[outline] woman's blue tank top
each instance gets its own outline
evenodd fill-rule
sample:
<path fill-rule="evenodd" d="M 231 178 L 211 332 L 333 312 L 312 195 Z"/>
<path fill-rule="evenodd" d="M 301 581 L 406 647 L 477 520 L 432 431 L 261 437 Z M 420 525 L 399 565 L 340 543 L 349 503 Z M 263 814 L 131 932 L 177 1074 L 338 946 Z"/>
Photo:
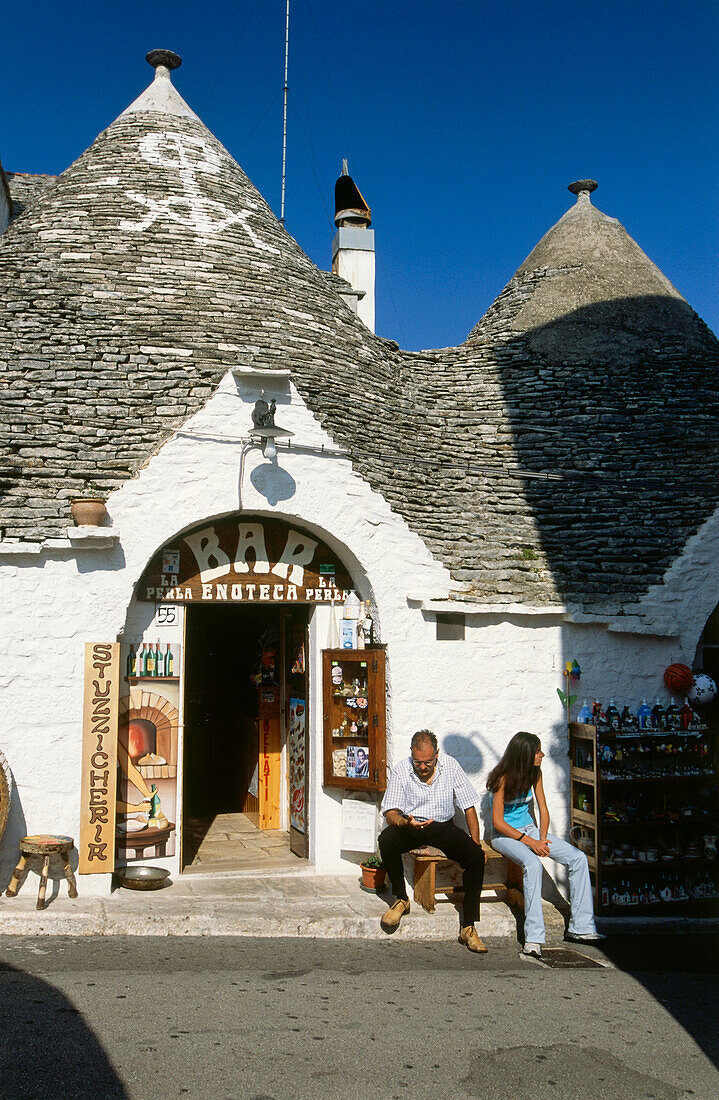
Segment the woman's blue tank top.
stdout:
<path fill-rule="evenodd" d="M 514 828 L 520 830 L 529 825 L 533 824 L 533 820 L 530 813 L 530 808 L 533 801 L 533 792 L 531 788 L 524 794 L 518 796 L 509 802 L 505 801 L 503 818 L 505 822 Z"/>

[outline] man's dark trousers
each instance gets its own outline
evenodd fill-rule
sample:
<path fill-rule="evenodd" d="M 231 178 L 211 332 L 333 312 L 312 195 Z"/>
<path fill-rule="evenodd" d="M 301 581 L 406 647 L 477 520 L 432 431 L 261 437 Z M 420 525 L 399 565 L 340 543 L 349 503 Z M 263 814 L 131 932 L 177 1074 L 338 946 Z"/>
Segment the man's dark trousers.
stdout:
<path fill-rule="evenodd" d="M 463 924 L 467 926 L 479 920 L 479 905 L 484 873 L 485 856 L 481 846 L 475 843 L 469 835 L 452 822 L 433 822 L 423 827 L 388 825 L 380 835 L 378 843 L 383 862 L 388 874 L 392 890 L 396 898 L 408 899 L 401 856 L 408 851 L 428 845 L 438 848 L 450 859 L 458 863 L 463 869 L 464 900 L 463 909 Z"/>

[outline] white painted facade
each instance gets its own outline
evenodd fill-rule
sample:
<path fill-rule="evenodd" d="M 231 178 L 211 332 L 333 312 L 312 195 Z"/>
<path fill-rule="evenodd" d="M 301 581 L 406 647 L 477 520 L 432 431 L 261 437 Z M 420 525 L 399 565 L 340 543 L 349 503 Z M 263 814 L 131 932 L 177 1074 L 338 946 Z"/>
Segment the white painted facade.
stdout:
<path fill-rule="evenodd" d="M 17 785 L 10 822 L 0 849 L 0 885 L 8 882 L 20 835 L 39 832 L 79 834 L 84 643 L 156 635 L 155 606 L 134 600 L 134 588 L 153 554 L 183 531 L 219 517 L 243 512 L 279 517 L 318 533 L 348 566 L 360 595 L 370 601 L 380 640 L 387 645 L 389 764 L 407 753 L 412 732 L 421 727 L 434 729 L 444 750 L 457 757 L 475 781 L 486 816 L 485 779 L 513 732 L 527 728 L 540 735 L 546 752 L 545 783 L 555 831 L 566 834 L 568 813 L 568 759 L 564 715 L 557 693 L 566 660 L 577 659 L 585 670 L 577 694 L 637 706 L 643 696 L 667 698 L 661 672 L 674 660 L 690 662 L 707 617 L 719 601 L 719 584 L 713 563 L 719 559 L 719 515 L 707 522 L 638 613 L 606 622 L 562 608 L 484 607 L 442 603 L 455 583 L 403 520 L 357 475 L 310 412 L 288 378 L 265 378 L 250 371 L 227 375 L 205 407 L 174 434 L 137 475 L 108 499 L 112 527 L 36 545 L 0 543 L 0 684 L 3 701 L 2 745 Z M 310 622 L 310 858 L 318 874 L 346 871 L 360 856 L 341 852 L 341 792 L 322 785 L 320 656 L 329 641 L 331 608 L 325 604 L 313 609 Z M 269 464 L 248 437 L 253 405 L 261 395 L 277 400 L 276 423 L 294 432 L 291 449 L 279 449 L 276 464 Z M 466 612 L 465 640 L 437 641 L 434 609 Z M 85 892 L 109 890 L 109 876 L 83 876 L 79 887 Z M 162 641 L 181 641 L 181 621 L 175 634 L 162 633 Z M 178 871 L 178 857 L 158 861 Z"/>

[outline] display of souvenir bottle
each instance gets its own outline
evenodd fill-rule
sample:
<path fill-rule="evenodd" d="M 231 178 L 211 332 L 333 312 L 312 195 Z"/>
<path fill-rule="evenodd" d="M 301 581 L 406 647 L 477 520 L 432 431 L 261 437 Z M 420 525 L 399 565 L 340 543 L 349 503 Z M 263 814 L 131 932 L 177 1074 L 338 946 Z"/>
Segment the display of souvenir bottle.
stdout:
<path fill-rule="evenodd" d="M 365 606 L 364 601 L 360 601 L 358 614 L 357 629 L 357 640 L 356 649 L 364 649 L 366 645 L 366 642 L 363 623 L 365 614 Z"/>
<path fill-rule="evenodd" d="M 621 728 L 621 723 L 620 714 L 613 698 L 612 698 L 606 712 L 606 721 L 611 732 L 615 733 L 619 733 Z"/>
<path fill-rule="evenodd" d="M 652 709 L 652 725 L 655 732 L 665 732 L 667 728 L 667 714 L 661 703 L 659 698 L 657 697 L 655 705 Z"/>
<path fill-rule="evenodd" d="M 155 677 L 156 660 L 156 655 L 151 643 L 148 643 L 145 651 L 144 660 L 144 669 L 143 674 L 144 676 Z"/>
<path fill-rule="evenodd" d="M 640 731 L 648 730 L 652 730 L 652 710 L 647 701 L 646 697 L 644 697 L 638 711 L 637 715 L 638 727 Z"/>
<path fill-rule="evenodd" d="M 588 704 L 585 698 L 583 704 L 577 716 L 577 722 L 581 724 L 592 724 L 592 709 Z"/>
<path fill-rule="evenodd" d="M 170 643 L 166 643 L 166 651 L 164 657 L 164 670 L 163 675 L 167 677 L 172 677 L 174 674 L 174 655 L 173 655 Z"/>
<path fill-rule="evenodd" d="M 137 673 L 136 674 L 137 655 L 133 644 L 131 644 L 127 658 L 126 665 L 126 673 L 127 677 L 135 677 Z"/>
<path fill-rule="evenodd" d="M 676 700 L 673 698 L 666 712 L 667 730 L 674 732 L 681 730 L 681 712 Z"/>
<path fill-rule="evenodd" d="M 689 703 L 688 697 L 684 697 L 684 703 L 680 710 L 680 729 L 687 732 L 691 727 L 693 711 Z"/>
<path fill-rule="evenodd" d="M 621 731 L 625 734 L 634 732 L 637 725 L 637 719 L 630 710 L 629 706 L 625 706 L 622 711 L 620 717 Z"/>
<path fill-rule="evenodd" d="M 135 665 L 136 670 L 135 674 L 137 677 L 141 677 L 145 675 L 146 655 L 146 647 L 144 643 L 141 643 L 138 649 Z"/>
<path fill-rule="evenodd" d="M 598 728 L 600 723 L 599 722 L 601 711 L 601 702 L 596 698 L 593 702 L 591 710 L 592 710 L 592 715 L 591 722 Z"/>
<path fill-rule="evenodd" d="M 365 643 L 366 646 L 371 646 L 373 643 L 373 619 L 372 619 L 368 609 L 366 609 L 364 618 L 362 621 L 362 625 L 364 633 Z"/>

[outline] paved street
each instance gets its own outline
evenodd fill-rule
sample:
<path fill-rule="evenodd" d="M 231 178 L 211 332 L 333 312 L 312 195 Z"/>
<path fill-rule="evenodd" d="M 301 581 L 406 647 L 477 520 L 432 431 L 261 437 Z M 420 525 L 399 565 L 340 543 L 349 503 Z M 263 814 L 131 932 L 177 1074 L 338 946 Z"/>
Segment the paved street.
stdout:
<path fill-rule="evenodd" d="M 161 937 L 0 938 L 0 1097 L 92 1097 L 164 1100 L 171 1097 L 241 1098 L 247 1100 L 308 1100 L 317 1096 L 387 1100 L 424 1097 L 542 1100 L 549 1097 L 716 1100 L 719 1090 L 716 992 L 719 955 L 715 937 L 699 936 L 620 937 L 603 952 L 589 949 L 585 953 L 610 965 L 597 969 L 551 969 L 518 957 L 516 944 L 507 938 L 490 942 L 490 955 L 477 958 L 448 940 L 415 942 L 342 940 Z"/>

